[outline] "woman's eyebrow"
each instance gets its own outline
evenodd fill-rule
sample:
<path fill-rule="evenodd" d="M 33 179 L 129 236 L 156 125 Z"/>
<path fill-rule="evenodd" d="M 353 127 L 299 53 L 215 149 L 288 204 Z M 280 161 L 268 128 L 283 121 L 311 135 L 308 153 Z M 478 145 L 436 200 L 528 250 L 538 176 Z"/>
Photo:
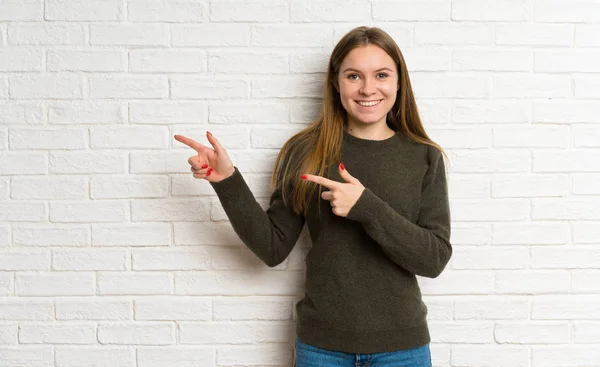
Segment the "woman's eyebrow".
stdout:
<path fill-rule="evenodd" d="M 347 68 L 342 71 L 343 73 L 349 71 L 361 72 L 359 70 L 351 68 Z M 377 70 L 374 72 L 378 72 L 383 70 L 387 70 L 391 72 L 393 72 L 393 70 L 389 68 L 385 67 Z"/>

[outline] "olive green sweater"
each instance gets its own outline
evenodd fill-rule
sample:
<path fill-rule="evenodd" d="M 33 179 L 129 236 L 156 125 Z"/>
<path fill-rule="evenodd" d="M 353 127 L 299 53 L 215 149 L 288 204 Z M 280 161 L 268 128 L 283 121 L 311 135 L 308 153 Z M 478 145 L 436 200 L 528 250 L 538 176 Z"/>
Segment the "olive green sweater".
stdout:
<path fill-rule="evenodd" d="M 297 335 L 304 342 L 321 348 L 352 353 L 370 353 L 396 351 L 426 345 L 430 340 L 426 319 L 427 311 L 415 276 L 438 277 L 451 257 L 450 232 L 450 218 L 445 168 L 442 154 L 436 148 L 411 141 L 399 132 L 393 137 L 380 141 L 359 139 L 344 131 L 341 159 L 349 173 L 360 181 L 366 188 L 346 218 L 333 214 L 329 203 L 315 194 L 307 216 L 295 215 L 283 202 L 279 191 L 273 192 L 267 212 L 260 207 L 237 168 L 233 176 L 212 184 L 234 229 L 243 242 L 267 265 L 274 266 L 285 260 L 297 241 L 306 222 L 313 244 L 306 257 L 306 275 L 305 296 L 297 305 Z M 329 178 L 343 183 L 337 165 L 329 170 Z"/>

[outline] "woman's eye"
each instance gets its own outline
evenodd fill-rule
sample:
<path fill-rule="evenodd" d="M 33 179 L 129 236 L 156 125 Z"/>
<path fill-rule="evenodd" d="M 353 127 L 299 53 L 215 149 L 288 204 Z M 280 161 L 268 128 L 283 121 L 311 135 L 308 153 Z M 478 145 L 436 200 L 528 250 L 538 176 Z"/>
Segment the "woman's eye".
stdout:
<path fill-rule="evenodd" d="M 353 77 L 358 77 L 358 75 L 356 74 L 350 74 L 349 76 L 348 74 L 348 79 L 353 80 L 357 80 Z"/>
<path fill-rule="evenodd" d="M 380 73 L 377 75 L 382 77 L 380 78 L 385 78 L 389 75 L 385 73 Z"/>

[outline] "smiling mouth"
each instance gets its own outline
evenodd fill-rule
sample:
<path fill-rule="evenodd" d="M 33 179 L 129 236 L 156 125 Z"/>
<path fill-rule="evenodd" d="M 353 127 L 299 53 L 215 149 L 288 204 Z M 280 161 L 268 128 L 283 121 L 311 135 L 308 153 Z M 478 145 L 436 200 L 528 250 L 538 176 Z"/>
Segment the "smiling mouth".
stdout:
<path fill-rule="evenodd" d="M 354 101 L 361 106 L 366 107 L 372 107 L 377 105 L 383 100 L 377 100 L 373 101 Z"/>

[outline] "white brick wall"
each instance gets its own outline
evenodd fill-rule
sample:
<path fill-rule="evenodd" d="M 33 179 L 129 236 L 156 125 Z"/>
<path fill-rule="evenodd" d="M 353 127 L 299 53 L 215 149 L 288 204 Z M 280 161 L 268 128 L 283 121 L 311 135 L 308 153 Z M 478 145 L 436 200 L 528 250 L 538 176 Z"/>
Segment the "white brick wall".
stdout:
<path fill-rule="evenodd" d="M 173 134 L 185 134 L 206 143 L 205 130 L 213 132 L 228 150 L 264 208 L 268 204 L 268 179 L 277 152 L 285 140 L 317 116 L 326 62 L 333 45 L 351 28 L 363 24 L 380 26 L 394 36 L 406 59 L 427 132 L 449 152 L 449 180 L 455 253 L 445 272 L 437 279 L 420 279 L 432 329 L 432 352 L 435 367 L 498 366 L 539 367 L 600 367 L 600 59 L 600 3 L 595 0 L 448 0 L 404 1 L 380 0 L 0 0 L 0 365 L 58 367 L 289 366 L 293 354 L 295 303 L 302 294 L 306 232 L 288 259 L 272 270 L 264 265 L 239 241 L 209 184 L 191 178 L 187 161 L 192 152 L 172 139 Z"/>

